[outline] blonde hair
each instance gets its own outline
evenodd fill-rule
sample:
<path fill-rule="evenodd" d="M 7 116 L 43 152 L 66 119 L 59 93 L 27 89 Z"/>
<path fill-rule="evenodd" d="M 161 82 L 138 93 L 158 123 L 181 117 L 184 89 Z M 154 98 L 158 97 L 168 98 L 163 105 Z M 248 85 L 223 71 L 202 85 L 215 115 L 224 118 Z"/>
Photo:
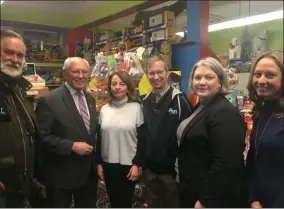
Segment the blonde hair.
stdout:
<path fill-rule="evenodd" d="M 164 69 L 167 73 L 169 70 L 168 66 L 167 64 L 161 56 L 152 56 L 154 57 L 150 57 L 147 61 L 146 66 L 146 70 L 145 72 L 147 75 L 148 71 L 149 66 L 150 66 L 156 62 L 161 61 L 164 63 Z"/>
<path fill-rule="evenodd" d="M 192 71 L 189 80 L 189 86 L 190 90 L 194 91 L 193 88 L 193 80 L 195 72 L 197 68 L 202 66 L 205 67 L 210 68 L 213 72 L 217 74 L 221 87 L 220 93 L 223 94 L 230 94 L 231 92 L 230 86 L 228 80 L 225 68 L 222 65 L 219 61 L 211 57 L 206 57 L 208 58 L 202 59 L 196 63 L 192 69 Z"/>

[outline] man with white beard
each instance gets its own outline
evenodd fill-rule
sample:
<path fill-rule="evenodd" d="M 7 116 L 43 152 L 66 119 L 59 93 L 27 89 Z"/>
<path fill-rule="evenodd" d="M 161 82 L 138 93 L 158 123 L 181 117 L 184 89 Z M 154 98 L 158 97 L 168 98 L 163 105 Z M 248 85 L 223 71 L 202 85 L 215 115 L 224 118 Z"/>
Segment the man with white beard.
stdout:
<path fill-rule="evenodd" d="M 34 175 L 34 144 L 37 133 L 35 114 L 31 103 L 27 98 L 26 91 L 32 87 L 32 86 L 27 80 L 22 77 L 26 48 L 21 36 L 13 31 L 1 29 L 0 39 L 1 41 L 1 54 L 0 61 L 1 65 L 0 78 L 0 155 L 0 207 L 25 207 L 25 203 L 30 193 L 31 187 L 31 181 Z"/>

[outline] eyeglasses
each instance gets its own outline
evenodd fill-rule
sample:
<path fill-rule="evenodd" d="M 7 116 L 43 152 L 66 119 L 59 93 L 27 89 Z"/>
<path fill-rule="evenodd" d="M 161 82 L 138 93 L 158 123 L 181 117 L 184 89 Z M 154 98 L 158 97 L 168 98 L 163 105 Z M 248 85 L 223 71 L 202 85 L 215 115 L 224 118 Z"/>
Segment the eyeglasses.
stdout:
<path fill-rule="evenodd" d="M 69 71 L 72 73 L 72 74 L 77 76 L 81 74 L 84 75 L 84 76 L 89 74 L 89 70 L 82 70 L 76 69 L 74 70 Z"/>
<path fill-rule="evenodd" d="M 148 76 L 154 77 L 157 73 L 158 76 L 161 76 L 167 71 L 163 70 L 158 70 L 160 71 L 152 72 L 148 72 Z"/>

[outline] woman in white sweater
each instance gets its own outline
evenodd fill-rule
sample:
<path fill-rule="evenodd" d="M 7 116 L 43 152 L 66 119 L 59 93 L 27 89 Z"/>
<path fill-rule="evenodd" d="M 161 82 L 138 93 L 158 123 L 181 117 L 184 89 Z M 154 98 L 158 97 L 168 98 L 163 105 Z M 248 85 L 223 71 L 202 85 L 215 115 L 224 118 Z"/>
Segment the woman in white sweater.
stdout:
<path fill-rule="evenodd" d="M 100 162 L 98 166 L 98 176 L 105 181 L 107 192 L 110 199 L 111 207 L 118 208 L 131 208 L 135 184 L 139 174 L 139 169 L 143 164 L 145 157 L 144 119 L 141 105 L 138 102 L 136 96 L 134 83 L 130 75 L 123 71 L 116 71 L 108 77 L 108 89 L 110 96 L 110 102 L 103 106 L 100 113 L 99 122 L 99 129 L 97 150 L 100 158 Z"/>

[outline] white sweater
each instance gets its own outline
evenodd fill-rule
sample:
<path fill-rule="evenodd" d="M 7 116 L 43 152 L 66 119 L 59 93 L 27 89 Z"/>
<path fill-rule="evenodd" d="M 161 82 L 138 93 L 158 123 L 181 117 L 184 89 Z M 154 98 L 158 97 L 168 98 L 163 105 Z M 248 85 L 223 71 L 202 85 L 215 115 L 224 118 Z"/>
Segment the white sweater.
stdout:
<path fill-rule="evenodd" d="M 131 103 L 128 103 L 121 107 L 117 107 L 109 103 L 103 106 L 100 113 L 99 123 L 101 126 L 101 157 L 104 162 L 113 163 L 118 163 L 122 165 L 133 165 L 132 161 L 136 153 L 137 149 L 137 144 L 138 140 L 137 135 L 137 127 L 141 126 L 144 122 L 143 113 L 140 104 L 135 102 Z"/>

